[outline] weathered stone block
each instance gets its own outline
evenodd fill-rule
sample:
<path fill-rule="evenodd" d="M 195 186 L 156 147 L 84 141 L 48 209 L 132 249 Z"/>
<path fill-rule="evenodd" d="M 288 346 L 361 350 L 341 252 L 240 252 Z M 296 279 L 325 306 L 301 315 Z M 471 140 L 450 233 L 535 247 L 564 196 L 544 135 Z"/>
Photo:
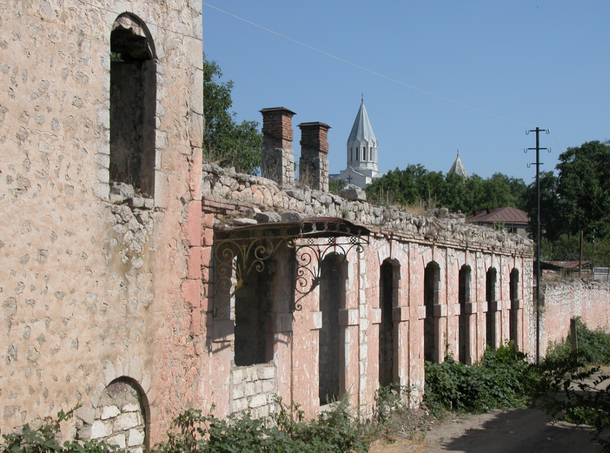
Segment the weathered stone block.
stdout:
<path fill-rule="evenodd" d="M 245 385 L 244 390 L 244 394 L 247 396 L 251 396 L 255 394 L 256 392 L 256 387 L 254 382 L 247 382 Z"/>
<path fill-rule="evenodd" d="M 129 431 L 127 445 L 130 447 L 141 445 L 143 444 L 145 438 L 145 434 L 143 430 L 137 429 L 131 429 Z"/>
<path fill-rule="evenodd" d="M 242 398 L 245 396 L 245 385 L 243 384 L 238 384 L 240 385 L 235 385 L 233 386 L 232 397 L 234 400 Z"/>
<path fill-rule="evenodd" d="M 106 406 L 102 407 L 101 419 L 104 420 L 108 419 L 113 418 L 120 414 L 120 411 L 118 407 L 114 405 L 110 405 L 112 406 Z"/>
<path fill-rule="evenodd" d="M 274 379 L 276 376 L 276 368 L 271 366 L 262 366 L 258 368 L 258 372 L 257 375 L 258 379 Z"/>
<path fill-rule="evenodd" d="M 125 448 L 126 444 L 125 434 L 119 434 L 117 435 L 109 438 L 105 441 L 110 445 L 115 445 L 119 447 L 120 448 Z"/>
<path fill-rule="evenodd" d="M 139 413 L 135 412 L 130 413 L 124 413 L 115 418 L 114 424 L 115 430 L 127 430 L 136 427 L 141 424 L 141 419 L 140 421 Z"/>
<path fill-rule="evenodd" d="M 317 312 L 312 312 L 313 329 L 314 329 L 318 330 L 322 328 L 323 319 L 323 315 L 321 311 L 315 311 Z"/>
<path fill-rule="evenodd" d="M 92 425 L 91 430 L 91 439 L 98 439 L 109 436 L 113 431 L 111 422 L 104 422 L 99 420 L 95 420 Z"/>
<path fill-rule="evenodd" d="M 80 406 L 75 412 L 76 417 L 77 417 L 83 421 L 88 424 L 93 424 L 95 416 L 95 409 L 85 406 Z"/>
<path fill-rule="evenodd" d="M 252 397 L 250 401 L 249 406 L 251 408 L 257 408 L 263 406 L 267 404 L 267 396 L 264 394 L 260 394 Z"/>

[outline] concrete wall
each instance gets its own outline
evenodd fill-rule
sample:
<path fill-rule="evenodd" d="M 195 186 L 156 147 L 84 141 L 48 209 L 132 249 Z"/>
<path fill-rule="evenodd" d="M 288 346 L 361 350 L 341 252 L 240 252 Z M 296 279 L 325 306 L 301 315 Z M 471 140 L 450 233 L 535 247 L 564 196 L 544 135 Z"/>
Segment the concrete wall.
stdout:
<path fill-rule="evenodd" d="M 592 330 L 599 328 L 610 332 L 610 284 L 601 282 L 578 280 L 568 281 L 541 285 L 540 326 L 540 357 L 544 357 L 550 344 L 559 342 L 568 335 L 570 327 L 570 318 L 581 317 L 583 322 Z M 535 341 L 535 324 L 531 329 Z M 531 319 L 535 323 L 535 314 Z"/>

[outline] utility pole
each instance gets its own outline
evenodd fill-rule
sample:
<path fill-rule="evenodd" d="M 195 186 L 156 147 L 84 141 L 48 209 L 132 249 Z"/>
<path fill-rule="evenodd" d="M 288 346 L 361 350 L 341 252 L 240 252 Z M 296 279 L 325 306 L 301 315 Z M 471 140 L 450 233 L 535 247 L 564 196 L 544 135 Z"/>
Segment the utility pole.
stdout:
<path fill-rule="evenodd" d="M 524 152 L 531 150 L 536 150 L 536 160 L 535 164 L 536 168 L 537 203 L 537 218 L 536 223 L 537 227 L 536 250 L 536 363 L 540 363 L 540 286 L 541 266 L 540 262 L 541 244 L 540 198 L 540 189 L 539 168 L 541 164 L 539 158 L 539 153 L 541 149 L 546 150 L 550 153 L 552 151 L 548 148 L 540 148 L 539 143 L 539 136 L 540 132 L 550 133 L 550 129 L 541 129 L 537 127 L 535 130 L 526 131 L 526 136 L 531 132 L 536 132 L 536 148 L 525 148 Z M 533 164 L 527 164 L 528 168 Z"/>

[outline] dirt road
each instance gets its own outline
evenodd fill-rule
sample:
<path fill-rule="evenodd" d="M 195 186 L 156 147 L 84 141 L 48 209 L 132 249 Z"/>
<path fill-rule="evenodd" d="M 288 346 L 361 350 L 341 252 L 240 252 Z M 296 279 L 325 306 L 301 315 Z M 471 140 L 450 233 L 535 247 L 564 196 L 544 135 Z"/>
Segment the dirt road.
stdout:
<path fill-rule="evenodd" d="M 456 452 L 471 453 L 597 453 L 600 449 L 599 445 L 590 441 L 589 430 L 562 423 L 550 425 L 546 414 L 536 409 L 516 409 L 507 411 L 493 411 L 487 414 L 475 415 L 453 420 L 431 429 L 421 441 L 405 441 L 385 446 L 378 444 L 372 446 L 371 453 L 401 453 L 405 452 L 422 453 Z"/>

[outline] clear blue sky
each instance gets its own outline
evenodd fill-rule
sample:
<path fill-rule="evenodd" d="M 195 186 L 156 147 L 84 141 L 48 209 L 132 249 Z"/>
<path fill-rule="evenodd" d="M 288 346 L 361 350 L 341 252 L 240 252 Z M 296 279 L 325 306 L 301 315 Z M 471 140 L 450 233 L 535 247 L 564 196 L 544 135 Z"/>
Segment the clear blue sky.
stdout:
<path fill-rule="evenodd" d="M 220 63 L 225 80 L 234 80 L 233 101 L 239 120 L 261 120 L 260 109 L 283 106 L 295 112 L 293 149 L 298 160 L 301 122 L 321 121 L 331 126 L 329 160 L 331 173 L 337 173 L 346 167 L 346 142 L 359 106 L 361 92 L 379 143 L 379 167 L 382 172 L 421 163 L 429 170 L 447 173 L 458 151 L 469 174 L 475 173 L 486 178 L 497 172 L 524 179 L 527 184 L 533 181 L 534 168 L 525 165 L 535 161 L 535 153 L 524 154 L 524 148 L 535 146 L 534 134 L 525 135 L 525 129 L 550 128 L 552 135 L 541 135 L 541 147 L 552 147 L 552 154 L 541 154 L 542 170 L 553 170 L 560 152 L 588 141 L 610 139 L 608 112 L 610 105 L 610 35 L 608 28 L 610 1 L 439 1 L 388 1 L 368 2 L 336 0 L 205 0 L 203 8 L 203 32 L 205 56 Z M 214 9 L 207 4 L 346 61 L 351 65 L 303 46 Z M 382 76 L 352 66 L 361 66 Z"/>

